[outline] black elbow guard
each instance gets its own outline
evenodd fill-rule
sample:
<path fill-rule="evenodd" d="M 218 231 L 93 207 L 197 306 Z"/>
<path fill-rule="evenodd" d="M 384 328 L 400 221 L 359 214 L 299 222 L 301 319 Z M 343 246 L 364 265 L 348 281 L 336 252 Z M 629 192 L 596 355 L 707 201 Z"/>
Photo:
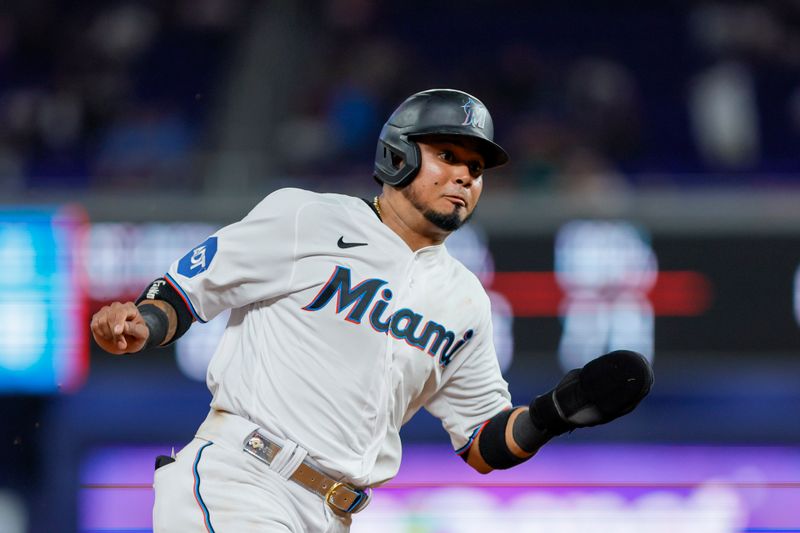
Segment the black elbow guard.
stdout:
<path fill-rule="evenodd" d="M 486 425 L 481 432 L 479 438 L 479 451 L 485 463 L 493 469 L 507 469 L 517 465 L 527 460 L 526 458 L 519 457 L 512 453 L 507 444 L 506 439 L 506 430 L 508 422 L 513 410 L 506 410 L 494 416 Z"/>
<path fill-rule="evenodd" d="M 164 278 L 158 278 L 152 282 L 150 286 L 142 293 L 136 301 L 136 305 L 145 300 L 158 300 L 166 302 L 175 310 L 177 318 L 177 326 L 175 334 L 163 345 L 167 345 L 173 343 L 187 331 L 193 322 L 194 318 L 189 310 L 187 305 L 183 298 L 173 286 Z"/>

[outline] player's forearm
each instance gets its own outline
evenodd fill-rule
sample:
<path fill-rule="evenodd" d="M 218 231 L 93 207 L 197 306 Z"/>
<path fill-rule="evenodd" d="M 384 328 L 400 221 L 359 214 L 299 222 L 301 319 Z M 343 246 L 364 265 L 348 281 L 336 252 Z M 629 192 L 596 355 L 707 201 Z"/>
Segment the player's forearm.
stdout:
<path fill-rule="evenodd" d="M 507 436 L 506 441 L 509 448 L 515 455 L 527 459 L 534 455 L 541 447 L 554 437 L 553 434 L 543 429 L 538 428 L 532 421 L 528 411 L 528 407 L 518 407 L 514 412 L 510 418 L 508 426 L 511 434 Z"/>
<path fill-rule="evenodd" d="M 529 416 L 527 407 L 518 407 L 510 411 L 500 413 L 491 419 L 476 438 L 468 453 L 467 462 L 476 470 L 481 473 L 488 473 L 495 469 L 503 469 L 512 467 L 529 459 L 547 442 L 551 439 L 553 435 L 539 429 L 533 424 Z"/>
<path fill-rule="evenodd" d="M 465 460 L 479 472 L 486 473 L 494 469 L 510 468 L 530 458 L 541 446 L 554 437 L 577 428 L 589 427 L 607 423 L 632 411 L 649 392 L 653 382 L 653 373 L 649 363 L 642 355 L 631 351 L 617 350 L 592 360 L 581 369 L 575 369 L 567 373 L 554 389 L 533 399 L 529 408 L 517 408 L 512 411 L 504 411 L 491 418 L 483 427 L 470 448 Z"/>
<path fill-rule="evenodd" d="M 164 346 L 179 339 L 189 328 L 195 320 L 185 300 L 172 285 L 164 278 L 158 278 L 148 286 L 137 300 L 136 304 L 143 316 L 150 332 L 150 336 L 147 342 L 147 346 Z"/>

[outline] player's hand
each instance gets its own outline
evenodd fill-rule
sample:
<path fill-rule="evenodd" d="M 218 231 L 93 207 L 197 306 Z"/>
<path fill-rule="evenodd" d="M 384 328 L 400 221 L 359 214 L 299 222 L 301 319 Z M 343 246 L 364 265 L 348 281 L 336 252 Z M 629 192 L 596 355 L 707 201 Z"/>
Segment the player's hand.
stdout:
<path fill-rule="evenodd" d="M 132 302 L 121 303 L 116 302 L 102 308 L 92 317 L 90 328 L 94 338 L 98 345 L 107 352 L 114 354 L 120 354 L 138 352 L 143 348 L 149 336 L 149 330 L 136 305 Z"/>
<path fill-rule="evenodd" d="M 554 435 L 558 435 L 576 428 L 593 426 L 606 423 L 632 411 L 649 392 L 654 379 L 652 368 L 644 356 L 632 351 L 618 350 L 599 357 L 588 363 L 581 369 L 575 369 L 566 374 L 556 387 L 547 393 L 534 399 L 530 406 L 529 414 L 535 426 Z"/>

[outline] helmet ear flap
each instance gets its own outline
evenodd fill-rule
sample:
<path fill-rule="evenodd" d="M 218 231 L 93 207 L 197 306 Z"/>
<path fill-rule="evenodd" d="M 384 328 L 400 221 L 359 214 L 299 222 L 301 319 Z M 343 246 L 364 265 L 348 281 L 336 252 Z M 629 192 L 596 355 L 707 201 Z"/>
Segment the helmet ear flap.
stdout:
<path fill-rule="evenodd" d="M 418 145 L 414 142 L 407 139 L 404 134 L 395 139 L 381 138 L 378 143 L 375 161 L 375 177 L 380 181 L 396 187 L 402 187 L 409 183 L 418 173 L 421 163 L 421 155 Z"/>

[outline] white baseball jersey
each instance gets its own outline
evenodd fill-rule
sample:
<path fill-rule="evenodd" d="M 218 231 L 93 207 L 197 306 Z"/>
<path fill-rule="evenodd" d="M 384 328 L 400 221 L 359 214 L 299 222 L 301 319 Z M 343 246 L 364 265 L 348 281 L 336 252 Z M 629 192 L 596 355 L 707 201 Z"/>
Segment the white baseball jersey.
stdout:
<path fill-rule="evenodd" d="M 207 382 L 213 396 L 211 407 L 241 416 L 300 445 L 323 467 L 360 486 L 375 485 L 395 476 L 401 457 L 400 427 L 422 406 L 441 420 L 456 451 L 467 446 L 482 423 L 511 404 L 507 386 L 501 375 L 493 346 L 490 301 L 477 278 L 448 254 L 444 244 L 414 251 L 382 221 L 362 199 L 336 194 L 319 194 L 297 189 L 283 189 L 270 194 L 241 221 L 223 228 L 170 267 L 167 279 L 183 294 L 195 318 L 203 323 L 229 307 L 231 318 L 208 369 Z"/>

